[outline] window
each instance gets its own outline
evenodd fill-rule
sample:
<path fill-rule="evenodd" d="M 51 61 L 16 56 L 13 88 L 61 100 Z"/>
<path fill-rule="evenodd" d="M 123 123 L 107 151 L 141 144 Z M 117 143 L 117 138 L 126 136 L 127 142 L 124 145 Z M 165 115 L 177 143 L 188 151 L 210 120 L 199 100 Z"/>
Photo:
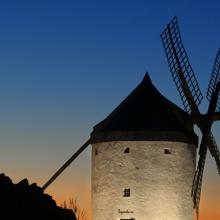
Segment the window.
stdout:
<path fill-rule="evenodd" d="M 171 154 L 171 150 L 167 148 L 164 149 L 164 154 Z"/>
<path fill-rule="evenodd" d="M 135 218 L 130 218 L 128 219 L 119 219 L 122 220 L 135 220 Z"/>
<path fill-rule="evenodd" d="M 99 150 L 95 149 L 95 155 L 98 155 L 98 151 Z"/>
<path fill-rule="evenodd" d="M 130 153 L 130 148 L 125 148 L 124 153 Z"/>
<path fill-rule="evenodd" d="M 122 196 L 126 197 L 130 197 L 130 189 L 129 188 L 125 188 L 124 191 L 124 195 Z"/>

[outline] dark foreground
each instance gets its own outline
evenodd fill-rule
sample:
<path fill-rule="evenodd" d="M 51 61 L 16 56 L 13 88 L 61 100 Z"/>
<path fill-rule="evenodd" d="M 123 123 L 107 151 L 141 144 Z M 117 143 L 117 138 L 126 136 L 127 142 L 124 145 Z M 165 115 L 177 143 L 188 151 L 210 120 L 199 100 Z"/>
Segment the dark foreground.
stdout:
<path fill-rule="evenodd" d="M 34 183 L 34 184 L 29 185 L 27 178 L 23 180 L 17 184 L 12 183 L 11 179 L 3 174 L 0 174 L 0 219 L 3 220 L 21 220 L 19 219 L 26 220 L 76 220 L 76 218 L 72 211 L 72 210 L 62 208 L 57 206 L 55 201 L 48 194 L 44 194 L 43 190 Z"/>

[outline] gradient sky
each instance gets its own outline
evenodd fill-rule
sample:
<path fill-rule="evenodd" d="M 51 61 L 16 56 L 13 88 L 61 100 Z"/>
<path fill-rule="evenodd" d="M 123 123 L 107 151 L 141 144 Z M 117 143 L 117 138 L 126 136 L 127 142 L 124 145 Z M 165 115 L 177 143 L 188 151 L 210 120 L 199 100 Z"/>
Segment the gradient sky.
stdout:
<path fill-rule="evenodd" d="M 16 182 L 27 177 L 31 183 L 36 182 L 40 185 L 44 184 L 48 179 L 71 155 L 89 136 L 93 126 L 109 114 L 136 86 L 142 79 L 147 70 L 154 84 L 165 96 L 180 106 L 181 102 L 171 77 L 159 35 L 166 25 L 174 15 L 178 16 L 183 40 L 202 91 L 206 92 L 214 59 L 220 44 L 220 0 L 198 1 L 186 0 L 182 1 L 160 0 L 149 1 L 133 0 L 90 1 L 64 0 L 1 0 L 0 5 L 0 131 L 0 169 Z M 90 181 L 90 151 L 88 148 L 47 191 L 54 197 L 59 204 L 66 199 L 77 197 L 81 207 L 85 208 L 89 217 Z M 220 178 L 217 173 L 213 160 L 208 156 L 203 188 L 201 206 L 201 220 L 220 220 Z M 217 122 L 213 129 L 217 142 L 220 146 L 220 127 Z M 205 99 L 201 108 L 204 113 L 207 107 L 207 103 Z"/>

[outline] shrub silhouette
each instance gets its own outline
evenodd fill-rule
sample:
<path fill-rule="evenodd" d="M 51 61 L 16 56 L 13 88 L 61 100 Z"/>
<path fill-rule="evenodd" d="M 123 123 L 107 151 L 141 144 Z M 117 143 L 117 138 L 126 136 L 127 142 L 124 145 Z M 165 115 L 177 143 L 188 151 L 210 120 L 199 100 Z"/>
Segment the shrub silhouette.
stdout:
<path fill-rule="evenodd" d="M 48 194 L 44 194 L 43 190 L 35 183 L 30 185 L 29 184 L 27 179 L 23 180 L 17 184 L 13 184 L 10 178 L 4 175 L 5 174 L 0 174 L 0 219 L 3 220 L 21 220 L 19 219 L 26 220 L 77 220 L 72 210 L 62 208 L 57 206 L 55 201 Z"/>
<path fill-rule="evenodd" d="M 74 199 L 70 199 L 69 202 L 68 206 L 66 201 L 62 202 L 64 203 L 60 205 L 64 208 L 66 208 L 71 209 L 76 217 L 77 220 L 87 220 L 87 218 L 84 210 L 80 208 L 76 198 L 74 201 Z"/>

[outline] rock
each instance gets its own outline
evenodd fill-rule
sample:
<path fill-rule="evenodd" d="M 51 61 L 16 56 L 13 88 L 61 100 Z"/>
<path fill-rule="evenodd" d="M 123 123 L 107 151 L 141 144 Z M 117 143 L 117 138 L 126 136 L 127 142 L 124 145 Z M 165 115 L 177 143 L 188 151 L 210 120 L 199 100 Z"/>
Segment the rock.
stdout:
<path fill-rule="evenodd" d="M 77 220 L 72 210 L 64 209 L 57 206 L 55 202 L 50 195 L 44 193 L 41 187 L 37 186 L 36 183 L 29 185 L 28 180 L 24 179 L 17 184 L 13 184 L 10 178 L 4 175 L 5 174 L 0 174 L 0 219 L 7 220 L 21 220 L 19 219 L 26 220 Z"/>

